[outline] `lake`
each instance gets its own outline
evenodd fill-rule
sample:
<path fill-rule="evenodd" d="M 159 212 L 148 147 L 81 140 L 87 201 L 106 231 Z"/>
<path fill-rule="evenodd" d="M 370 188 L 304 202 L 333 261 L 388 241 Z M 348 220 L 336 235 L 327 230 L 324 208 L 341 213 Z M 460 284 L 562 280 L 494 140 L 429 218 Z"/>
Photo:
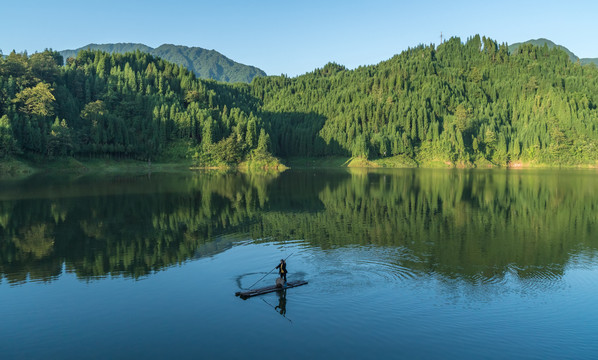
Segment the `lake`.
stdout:
<path fill-rule="evenodd" d="M 333 358 L 480 359 L 597 359 L 598 351 L 598 187 L 596 170 L 391 170 L 341 169 L 337 170 L 290 170 L 280 174 L 247 174 L 219 172 L 91 176 L 36 176 L 23 180 L 2 180 L 0 184 L 0 349 L 2 359 L 133 359 L 197 358 L 326 359 Z M 288 258 L 289 280 L 307 280 L 307 285 L 243 300 L 233 294 L 239 290 L 273 285 L 277 276 L 273 269 L 282 258 Z"/>

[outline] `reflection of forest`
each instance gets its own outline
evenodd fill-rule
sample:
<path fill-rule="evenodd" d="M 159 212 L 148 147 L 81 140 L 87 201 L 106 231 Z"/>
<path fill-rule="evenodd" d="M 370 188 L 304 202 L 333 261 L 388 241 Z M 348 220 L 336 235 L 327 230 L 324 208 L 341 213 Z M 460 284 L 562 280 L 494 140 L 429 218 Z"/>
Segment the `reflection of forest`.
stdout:
<path fill-rule="evenodd" d="M 35 179 L 16 184 L 2 184 L 0 192 L 0 271 L 11 283 L 34 279 L 49 280 L 61 273 L 63 262 L 68 270 L 84 278 L 111 274 L 138 277 L 197 256 L 207 256 L 230 247 L 233 240 L 222 239 L 218 237 L 257 220 L 257 211 L 267 203 L 266 186 L 276 175 L 255 176 L 208 173 L 195 176 L 177 175 L 99 179 L 82 179 L 64 182 L 47 179 Z"/>
<path fill-rule="evenodd" d="M 396 259 L 401 265 L 425 273 L 435 272 L 448 277 L 502 276 L 508 271 L 517 271 L 519 276 L 530 276 L 549 267 L 552 273 L 561 273 L 571 257 L 586 249 L 590 255 L 597 249 L 598 187 L 591 172 L 568 173 L 549 171 L 536 172 L 415 170 L 373 171 L 353 171 L 349 172 L 286 172 L 279 175 L 255 175 L 224 173 L 204 173 L 194 175 L 154 175 L 150 178 L 138 177 L 64 181 L 36 180 L 0 186 L 0 273 L 12 283 L 32 279 L 50 280 L 61 273 L 63 266 L 83 278 L 110 275 L 141 276 L 198 256 L 207 256 L 228 249 L 236 240 L 249 238 L 274 240 L 303 239 L 314 246 L 375 245 L 405 248 L 410 255 L 408 259 Z"/>
<path fill-rule="evenodd" d="M 400 259 L 401 265 L 425 273 L 435 272 L 450 277 L 472 278 L 491 278 L 504 275 L 508 271 L 515 271 L 519 277 L 535 276 L 540 271 L 549 271 L 554 275 L 561 274 L 570 257 L 583 250 L 591 250 L 590 255 L 598 248 L 598 185 L 595 181 L 593 172 L 570 173 L 549 171 L 449 171 L 441 170 L 377 171 L 355 170 L 350 177 L 334 186 L 328 186 L 317 194 L 327 211 L 301 214 L 269 213 L 264 215 L 261 227 L 307 241 L 321 247 L 356 244 L 402 247 L 411 255 L 408 260 Z"/>

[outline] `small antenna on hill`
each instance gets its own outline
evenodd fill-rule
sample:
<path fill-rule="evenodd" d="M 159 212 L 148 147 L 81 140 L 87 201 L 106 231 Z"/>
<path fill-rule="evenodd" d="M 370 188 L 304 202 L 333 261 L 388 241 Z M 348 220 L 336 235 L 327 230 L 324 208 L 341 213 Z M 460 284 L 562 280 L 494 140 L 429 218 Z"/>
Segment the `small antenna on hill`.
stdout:
<path fill-rule="evenodd" d="M 442 31 L 440 34 L 440 44 L 442 44 L 443 40 Z"/>

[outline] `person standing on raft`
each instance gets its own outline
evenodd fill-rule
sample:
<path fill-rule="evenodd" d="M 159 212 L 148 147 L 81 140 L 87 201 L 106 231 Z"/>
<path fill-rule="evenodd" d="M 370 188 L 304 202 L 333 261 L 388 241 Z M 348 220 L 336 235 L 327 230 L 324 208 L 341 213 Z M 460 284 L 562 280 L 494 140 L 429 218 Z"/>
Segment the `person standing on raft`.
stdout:
<path fill-rule="evenodd" d="M 277 270 L 278 268 L 280 278 L 284 280 L 284 285 L 286 285 L 287 280 L 286 275 L 287 277 L 286 261 L 283 259 L 281 259 L 280 264 L 279 263 L 276 267 Z"/>

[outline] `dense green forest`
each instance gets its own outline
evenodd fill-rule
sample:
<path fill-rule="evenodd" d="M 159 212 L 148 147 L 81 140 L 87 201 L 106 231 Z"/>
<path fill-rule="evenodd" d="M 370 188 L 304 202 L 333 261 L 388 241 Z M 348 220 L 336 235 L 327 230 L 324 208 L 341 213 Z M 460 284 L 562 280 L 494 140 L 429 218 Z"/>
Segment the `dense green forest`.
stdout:
<path fill-rule="evenodd" d="M 64 50 L 60 52 L 64 59 L 77 56 L 78 52 L 85 50 L 98 50 L 110 53 L 118 53 L 122 54 L 130 52 L 141 51 L 162 59 L 185 67 L 195 73 L 199 78 L 216 80 L 226 82 L 241 82 L 250 83 L 255 76 L 266 76 L 265 72 L 257 67 L 241 64 L 234 61 L 214 50 L 209 50 L 198 47 L 190 47 L 167 44 L 163 44 L 156 48 L 152 48 L 143 44 L 129 43 L 117 43 L 115 44 L 90 44 L 74 50 Z"/>
<path fill-rule="evenodd" d="M 557 164 L 595 163 L 598 158 L 598 111 L 596 107 L 598 92 L 598 70 L 594 65 L 582 66 L 570 61 L 567 54 L 561 50 L 524 44 L 511 55 L 506 44 L 499 45 L 491 39 L 475 36 L 462 43 L 459 38 L 453 38 L 439 46 L 418 46 L 377 65 L 348 70 L 338 64 L 328 64 L 323 68 L 297 78 L 273 77 L 255 79 L 251 87 L 253 95 L 263 102 L 262 116 L 270 128 L 275 152 L 283 156 L 306 154 L 315 156 L 339 154 L 377 158 L 406 154 L 422 163 L 437 160 L 459 164 L 484 164 L 488 162 L 501 165 L 518 161 Z"/>
<path fill-rule="evenodd" d="M 255 100 L 234 85 L 200 80 L 189 70 L 139 51 L 122 55 L 95 51 L 83 51 L 75 58 L 68 58 L 65 66 L 60 66 L 63 60 L 57 52 L 45 51 L 31 55 L 12 53 L 0 61 L 0 156 L 21 155 L 37 158 L 62 156 L 131 158 L 145 160 L 157 157 L 193 157 L 202 164 L 236 163 L 249 157 L 269 158 L 269 136 L 265 133 L 261 120 L 253 113 Z"/>
<path fill-rule="evenodd" d="M 143 160 L 193 158 L 201 165 L 235 164 L 245 160 L 273 161 L 269 154 L 285 159 L 289 157 L 354 156 L 375 160 L 396 159 L 408 160 L 423 166 L 438 163 L 456 166 L 519 165 L 595 165 L 598 160 L 598 67 L 571 62 L 568 55 L 561 49 L 522 44 L 511 54 L 506 44 L 475 35 L 464 43 L 457 37 L 437 45 L 420 45 L 376 65 L 349 70 L 340 65 L 331 63 L 310 73 L 293 78 L 285 76 L 256 77 L 251 84 L 227 84 L 197 79 L 193 73 L 182 67 L 144 53 L 111 54 L 98 51 L 83 51 L 60 67 L 63 58 L 52 50 L 30 55 L 12 53 L 0 61 L 0 156 L 51 157 L 57 156 L 134 158 Z"/>

